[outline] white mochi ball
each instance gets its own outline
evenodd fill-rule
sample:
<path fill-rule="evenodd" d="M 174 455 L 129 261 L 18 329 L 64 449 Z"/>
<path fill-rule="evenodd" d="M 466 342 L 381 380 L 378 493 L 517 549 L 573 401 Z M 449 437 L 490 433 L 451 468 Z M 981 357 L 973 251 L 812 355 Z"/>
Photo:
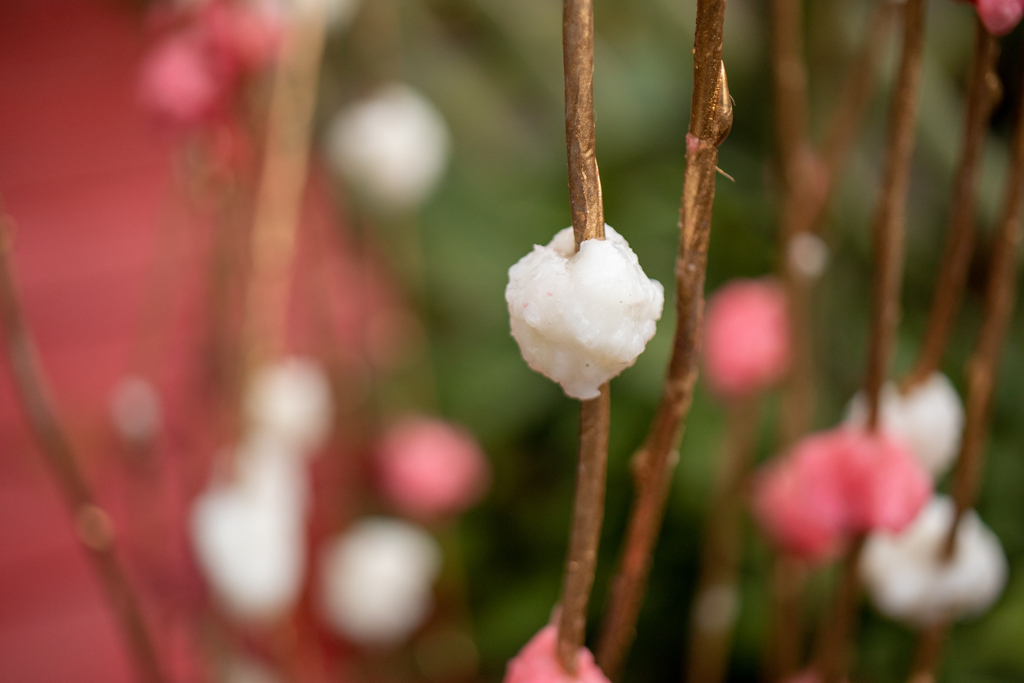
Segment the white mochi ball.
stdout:
<path fill-rule="evenodd" d="M 918 626 L 927 626 L 944 620 L 972 616 L 986 611 L 1001 594 L 1007 579 L 1008 563 L 999 540 L 972 509 L 965 513 L 958 527 L 954 556 L 948 561 L 943 561 L 942 555 L 947 534 L 955 514 L 953 501 L 945 496 L 935 496 L 910 526 L 900 534 L 876 533 L 869 536 L 861 559 L 860 574 L 871 600 L 880 612 L 894 619 Z"/>
<path fill-rule="evenodd" d="M 423 529 L 399 520 L 377 517 L 370 517 L 357 522 L 344 534 L 326 544 L 321 556 L 320 573 L 322 611 L 328 624 L 341 635 L 357 643 L 369 645 L 397 644 L 405 640 L 423 623 L 432 606 L 433 586 L 442 566 L 442 552 L 436 540 Z"/>
<path fill-rule="evenodd" d="M 586 240 L 575 254 L 572 227 L 561 230 L 547 246 L 537 246 L 511 268 L 505 294 L 511 320 L 511 332 L 530 367 L 560 384 L 568 396 L 583 400 L 598 397 L 600 386 L 633 364 L 654 334 L 665 301 L 662 284 L 647 277 L 625 239 L 606 224 L 604 240 Z"/>
<path fill-rule="evenodd" d="M 332 426 L 333 408 L 330 382 L 323 370 L 314 360 L 293 357 L 263 368 L 256 373 L 245 396 L 246 411 L 253 431 L 266 432 L 274 438 L 290 443 L 303 450 L 317 447 L 326 439 Z"/>
<path fill-rule="evenodd" d="M 161 401 L 158 393 L 154 386 L 144 378 L 132 375 L 122 378 L 115 387 L 111 399 L 110 407 L 111 417 L 115 429 L 124 440 L 133 443 L 145 443 L 150 442 L 157 437 L 161 427 L 162 419 Z"/>
<path fill-rule="evenodd" d="M 404 84 L 393 84 L 384 87 L 368 98 L 353 104 L 336 114 L 328 129 L 326 139 L 327 155 L 335 168 L 357 192 L 362 193 L 378 208 L 385 211 L 407 211 L 415 208 L 425 200 L 438 184 L 447 165 L 450 151 L 450 135 L 446 121 L 436 107 L 418 91 Z"/>
<path fill-rule="evenodd" d="M 236 455 L 237 475 L 233 481 L 214 484 L 197 498 L 192 507 L 190 530 L 198 562 L 216 595 L 232 614 L 243 620 L 273 620 L 289 612 L 299 597 L 305 564 L 306 544 L 305 522 L 308 494 L 308 484 L 302 461 L 273 441 L 262 440 L 242 446 Z"/>
<path fill-rule="evenodd" d="M 883 429 L 904 439 L 912 448 L 918 459 L 936 479 L 947 471 L 958 457 L 964 423 L 964 408 L 959 395 L 945 374 L 935 372 L 923 383 L 914 388 L 907 394 L 902 394 L 893 382 L 886 383 L 882 390 L 880 410 L 881 425 Z M 845 421 L 850 424 L 865 425 L 868 417 L 868 405 L 862 390 L 853 397 L 847 407 Z"/>

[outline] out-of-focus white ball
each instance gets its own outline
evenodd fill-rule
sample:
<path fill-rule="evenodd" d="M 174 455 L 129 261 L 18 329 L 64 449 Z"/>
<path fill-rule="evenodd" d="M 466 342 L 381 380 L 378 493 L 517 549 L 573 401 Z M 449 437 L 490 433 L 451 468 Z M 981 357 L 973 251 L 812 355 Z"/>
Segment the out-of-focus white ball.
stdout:
<path fill-rule="evenodd" d="M 986 611 L 999 597 L 1006 583 L 1008 564 L 999 540 L 972 509 L 964 514 L 958 527 L 954 555 L 946 562 L 942 557 L 947 534 L 955 514 L 954 503 L 947 496 L 935 496 L 911 525 L 902 534 L 875 533 L 868 538 L 861 560 L 860 574 L 873 603 L 880 612 L 894 619 L 919 626 L 927 626 L 944 620 L 972 616 Z"/>
<path fill-rule="evenodd" d="M 432 604 L 432 588 L 442 565 L 442 552 L 436 540 L 423 529 L 398 520 L 379 517 L 370 517 L 357 522 L 345 533 L 325 545 L 321 555 L 320 574 L 322 611 L 328 623 L 341 635 L 357 643 L 383 645 L 400 643 L 409 637 L 422 623 L 428 615 Z"/>
<path fill-rule="evenodd" d="M 147 443 L 155 439 L 160 431 L 162 420 L 161 402 L 158 392 L 150 382 L 140 376 L 128 376 L 121 379 L 115 387 L 112 396 L 110 405 L 111 417 L 114 426 L 119 435 L 126 441 L 134 443 Z"/>
<path fill-rule="evenodd" d="M 354 190 L 366 196 L 379 210 L 400 212 L 414 209 L 425 200 L 438 184 L 447 165 L 450 149 L 450 133 L 445 119 L 432 103 L 418 91 L 404 84 L 393 84 L 383 87 L 369 97 L 351 105 L 336 114 L 328 129 L 326 139 L 327 155 L 335 169 L 341 173 Z"/>
<path fill-rule="evenodd" d="M 244 445 L 237 455 L 237 476 L 234 481 L 213 485 L 197 498 L 192 509 L 190 530 L 198 562 L 215 593 L 232 614 L 243 620 L 272 620 L 283 616 L 293 607 L 299 596 L 305 564 L 306 544 L 305 517 L 308 494 L 308 484 L 302 461 L 269 442 Z"/>
<path fill-rule="evenodd" d="M 510 315 L 512 334 L 529 366 L 560 384 L 568 396 L 583 400 L 598 397 L 600 386 L 633 364 L 653 335 L 664 304 L 664 292 L 661 284 L 647 277 L 625 239 L 606 224 L 604 240 L 586 240 L 575 254 L 572 227 L 561 230 L 547 246 L 537 246 L 510 269 L 505 295 Z"/>
<path fill-rule="evenodd" d="M 266 432 L 276 438 L 292 444 L 301 449 L 315 448 L 323 442 L 330 432 L 333 414 L 333 406 L 331 388 L 328 378 L 320 366 L 312 360 L 294 357 L 263 368 L 256 373 L 246 395 L 246 410 L 253 431 Z"/>
<path fill-rule="evenodd" d="M 817 235 L 806 231 L 801 231 L 788 240 L 787 251 L 787 257 L 790 267 L 804 277 L 810 279 L 816 279 L 823 274 L 828 264 L 829 256 L 829 248 L 823 239 Z"/>
<path fill-rule="evenodd" d="M 936 478 L 947 472 L 958 456 L 964 423 L 964 408 L 958 393 L 945 374 L 935 372 L 926 381 L 903 396 L 893 382 L 886 383 L 882 390 L 880 410 L 881 424 L 883 429 L 904 439 L 912 448 L 917 457 L 929 472 Z M 866 399 L 862 391 L 856 394 L 847 406 L 845 422 L 865 426 L 869 411 Z"/>

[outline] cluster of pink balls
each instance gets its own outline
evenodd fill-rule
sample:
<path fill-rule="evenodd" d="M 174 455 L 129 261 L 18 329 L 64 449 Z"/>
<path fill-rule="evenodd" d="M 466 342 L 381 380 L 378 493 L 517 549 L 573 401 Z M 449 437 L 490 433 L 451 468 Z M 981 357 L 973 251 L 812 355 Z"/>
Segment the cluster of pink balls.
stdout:
<path fill-rule="evenodd" d="M 1024 0 L 964 0 L 974 6 L 981 21 L 989 32 L 996 36 L 1006 35 L 1016 27 L 1024 16 Z"/>
<path fill-rule="evenodd" d="M 230 0 L 209 0 L 197 8 L 185 10 L 182 16 L 173 18 L 174 27 L 151 49 L 142 66 L 139 94 L 142 104 L 160 119 L 175 125 L 186 127 L 200 125 L 227 112 L 245 78 L 265 68 L 276 57 L 281 37 L 280 18 L 250 3 L 241 3 Z"/>

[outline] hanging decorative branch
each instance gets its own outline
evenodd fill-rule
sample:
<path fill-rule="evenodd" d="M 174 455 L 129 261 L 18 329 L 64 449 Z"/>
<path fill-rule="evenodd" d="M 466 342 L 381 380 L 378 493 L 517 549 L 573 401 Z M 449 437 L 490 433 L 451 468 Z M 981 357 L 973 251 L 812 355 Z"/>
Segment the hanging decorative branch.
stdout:
<path fill-rule="evenodd" d="M 579 455 L 572 527 L 564 576 L 558 623 L 557 656 L 563 668 L 573 674 L 576 670 L 577 653 L 584 644 L 587 610 L 595 572 L 604 508 L 610 404 L 609 385 L 601 385 L 599 398 L 581 401 Z M 593 60 L 594 36 L 592 0 L 565 0 L 563 10 L 563 60 L 564 66 L 566 139 L 572 222 L 576 251 L 584 240 L 605 238 L 600 178 L 596 159 L 593 102 Z"/>
<path fill-rule="evenodd" d="M 283 351 L 287 309 L 298 222 L 307 178 L 310 141 L 326 27 L 326 3 L 315 2 L 297 15 L 287 28 L 279 60 L 275 68 L 268 114 L 264 161 L 255 210 L 255 220 L 251 238 L 251 271 L 246 303 L 244 340 L 247 372 Z"/>
<path fill-rule="evenodd" d="M 143 617 L 137 598 L 116 550 L 111 519 L 97 503 L 80 469 L 65 428 L 59 418 L 42 370 L 36 346 L 27 323 L 14 274 L 12 259 L 13 239 L 8 217 L 0 204 L 0 316 L 15 384 L 29 423 L 73 517 L 78 539 L 87 553 L 103 584 L 110 606 L 121 629 L 140 681 L 147 683 L 161 683 L 164 679 L 159 666 L 153 640 Z"/>
<path fill-rule="evenodd" d="M 1016 119 L 1010 148 L 1011 156 L 998 231 L 992 246 L 982 325 L 974 351 L 967 364 L 967 384 L 966 421 L 960 456 L 954 473 L 953 494 L 956 512 L 945 541 L 945 558 L 950 559 L 954 553 L 958 528 L 964 513 L 973 507 L 979 490 L 996 381 L 996 373 L 1016 299 L 1018 253 L 1021 239 L 1021 223 L 1024 210 L 1024 103 L 1018 101 Z M 939 663 L 948 628 L 948 623 L 941 623 L 924 631 L 919 638 L 918 649 L 909 681 L 917 681 L 933 676 Z"/>
<path fill-rule="evenodd" d="M 612 680 L 618 678 L 633 638 L 649 570 L 652 550 L 661 525 L 681 425 L 689 410 L 696 381 L 703 310 L 703 294 L 719 146 L 728 134 L 732 124 L 732 105 L 721 55 L 726 0 L 698 0 L 695 32 L 693 93 L 687 147 L 687 161 L 680 214 L 681 241 L 676 266 L 677 321 L 671 358 L 659 405 L 646 440 L 633 459 L 635 497 L 617 572 L 612 582 L 610 596 L 597 653 L 599 666 Z"/>
<path fill-rule="evenodd" d="M 902 272 L 906 206 L 915 136 L 924 32 L 925 0 L 908 0 L 903 8 L 903 47 L 899 70 L 892 97 L 886 158 L 881 194 L 872 226 L 872 235 L 875 269 L 873 279 L 871 326 L 865 388 L 868 401 L 868 430 L 878 430 L 881 389 L 887 374 L 897 330 Z M 839 683 L 845 675 L 850 637 L 853 631 L 860 590 L 857 569 L 864 538 L 860 537 L 854 541 L 844 560 L 842 576 L 831 615 L 823 622 L 815 665 L 823 683 Z"/>
<path fill-rule="evenodd" d="M 990 115 L 1001 95 L 1001 86 L 995 70 L 999 49 L 998 42 L 978 18 L 976 22 L 975 52 L 967 96 L 967 114 L 961 154 L 953 189 L 952 213 L 946 246 L 935 290 L 927 328 L 916 365 L 905 381 L 902 389 L 907 390 L 922 383 L 940 367 L 954 319 L 962 297 L 975 240 L 975 215 L 976 195 L 981 155 L 987 132 Z"/>

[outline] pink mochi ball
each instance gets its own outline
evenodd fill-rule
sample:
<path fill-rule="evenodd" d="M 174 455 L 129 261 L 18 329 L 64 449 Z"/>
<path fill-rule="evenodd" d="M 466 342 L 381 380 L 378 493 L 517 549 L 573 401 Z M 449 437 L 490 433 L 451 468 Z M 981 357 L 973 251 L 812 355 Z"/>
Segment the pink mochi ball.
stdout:
<path fill-rule="evenodd" d="M 503 683 L 611 683 L 594 661 L 592 653 L 584 647 L 578 651 L 576 675 L 571 675 L 563 669 L 557 658 L 557 628 L 553 625 L 547 625 L 536 634 L 507 665 Z"/>
<path fill-rule="evenodd" d="M 431 519 L 460 513 L 479 500 L 486 490 L 490 479 L 490 469 L 485 456 L 473 436 L 465 430 L 440 420 L 423 418 L 410 418 L 396 425 L 386 435 L 379 450 L 377 463 L 380 487 L 387 498 L 403 513 L 421 519 Z"/>
<path fill-rule="evenodd" d="M 709 301 L 705 321 L 704 347 L 703 355 L 706 378 L 713 392 L 725 398 L 738 398 L 751 395 L 763 390 L 783 378 L 790 362 L 791 340 L 786 296 L 781 286 L 769 280 L 736 280 L 717 291 Z"/>

